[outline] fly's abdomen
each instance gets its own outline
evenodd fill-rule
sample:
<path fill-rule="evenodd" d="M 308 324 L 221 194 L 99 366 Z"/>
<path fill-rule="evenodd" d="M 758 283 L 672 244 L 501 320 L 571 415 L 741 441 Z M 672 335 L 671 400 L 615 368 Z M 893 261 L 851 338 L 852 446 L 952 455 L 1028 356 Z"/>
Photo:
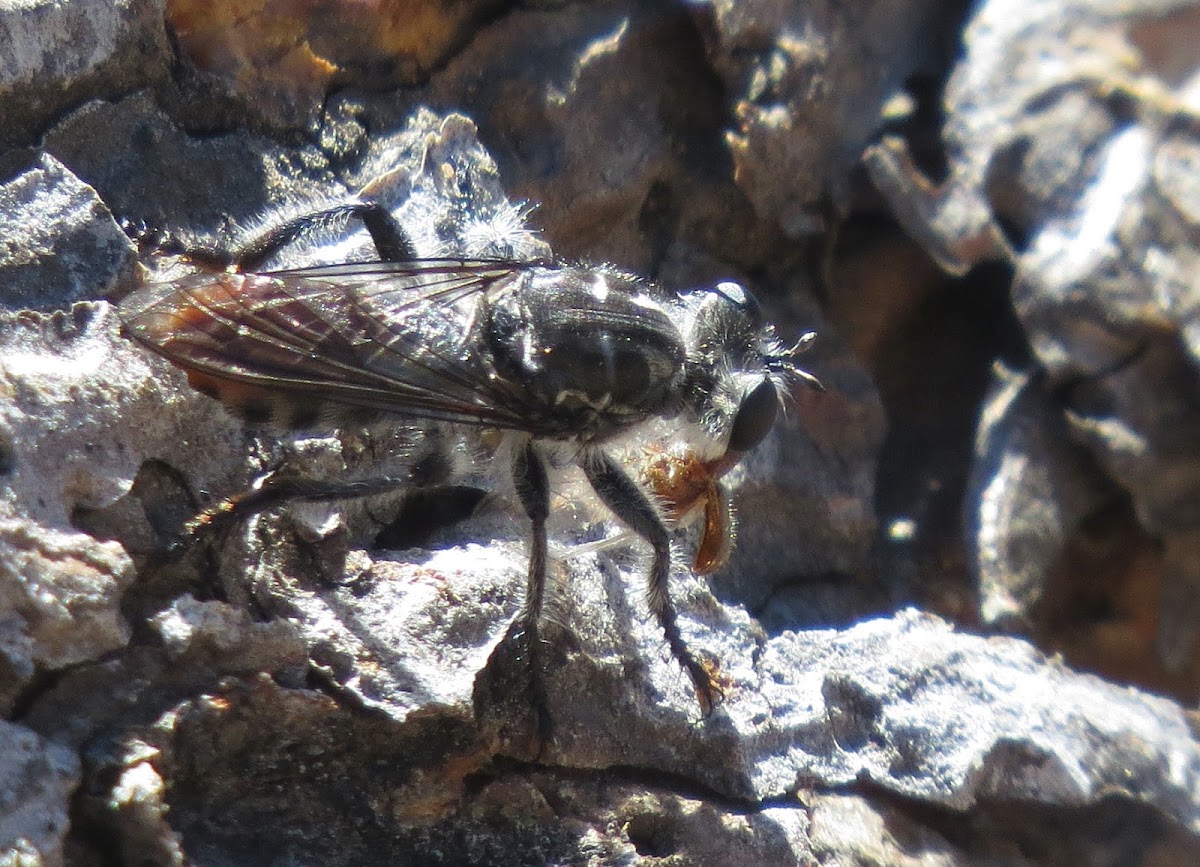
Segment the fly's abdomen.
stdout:
<path fill-rule="evenodd" d="M 129 297 L 119 306 L 128 334 L 183 369 L 193 389 L 221 401 L 229 411 L 253 425 L 296 430 L 326 430 L 365 423 L 380 415 L 369 403 L 339 401 L 335 375 L 340 369 L 359 367 L 350 343 L 336 326 L 345 314 L 332 307 L 338 296 L 331 292 L 328 299 L 299 297 L 286 282 L 269 275 L 224 273 L 199 275 L 172 284 L 155 285 Z"/>

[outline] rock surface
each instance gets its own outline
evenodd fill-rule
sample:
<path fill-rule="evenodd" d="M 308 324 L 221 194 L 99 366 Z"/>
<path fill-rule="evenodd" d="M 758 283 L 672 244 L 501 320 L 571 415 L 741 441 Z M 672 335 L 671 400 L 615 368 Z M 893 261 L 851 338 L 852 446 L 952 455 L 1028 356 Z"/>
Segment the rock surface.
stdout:
<path fill-rule="evenodd" d="M 1109 496 L 1080 501 L 1076 483 L 1049 492 L 1032 472 L 1021 481 L 1043 490 L 1012 494 L 1016 500 L 1041 501 L 1068 516 L 1056 545 L 1043 546 L 1033 561 L 1015 547 L 1002 562 L 980 562 L 986 617 L 1010 607 L 989 575 L 1007 572 L 1015 585 L 1027 585 L 1031 572 L 1046 581 L 1091 520 L 1114 511 L 1113 500 L 1128 498 L 1127 536 L 1143 530 L 1163 549 L 1156 564 L 1132 556 L 1120 588 L 1155 580 L 1159 598 L 1144 605 L 1109 599 L 1122 621 L 1152 621 L 1154 651 L 1163 669 L 1148 676 L 1188 695 L 1195 695 L 1200 597 L 1196 504 L 1200 502 L 1200 452 L 1194 444 L 1200 420 L 1193 334 L 1197 264 L 1195 190 L 1186 167 L 1195 163 L 1196 69 L 1184 41 L 1195 23 L 1195 4 L 1162 1 L 1131 8 L 1126 4 L 1064 5 L 1073 15 L 1018 3 L 987 3 L 964 33 L 967 52 L 946 87 L 949 177 L 935 192 L 916 172 L 895 140 L 874 149 L 868 158 L 872 170 L 910 231 L 947 267 L 961 271 L 991 255 L 1013 262 L 1012 303 L 1035 361 L 1046 378 L 1053 406 L 1036 417 L 1013 405 L 1011 422 L 1047 438 L 1069 436 L 1098 467 L 1081 483 L 1097 490 L 1111 483 Z M 991 537 L 1013 537 L 1012 514 L 978 503 L 976 533 Z M 1047 614 L 1036 610 L 1050 590 L 1024 588 L 1020 616 L 1044 622 Z M 1095 574 L 1077 574 L 1074 585 L 1095 583 Z M 1000 483 L 994 477 L 976 486 L 977 494 Z M 985 542 L 976 551 L 997 553 Z"/>
<path fill-rule="evenodd" d="M 0 4 L 0 58 L 19 32 L 58 54 L 0 72 L 0 168 L 0 615 L 0 864 L 1180 864 L 1200 861 L 1200 748 L 1189 709 L 1200 668 L 1194 653 L 1195 463 L 1195 182 L 1194 4 L 981 4 L 966 27 L 926 2 L 828 6 L 788 3 L 433 5 L 399 27 L 405 4 L 326 4 L 342 25 L 317 39 L 307 3 L 292 18 L 239 29 L 234 6 L 216 3 L 199 29 L 191 5 L 64 3 Z M 687 568 L 700 528 L 679 528 L 671 586 L 684 638 L 720 684 L 724 700 L 706 717 L 646 606 L 644 545 L 621 536 L 569 460 L 553 469 L 552 576 L 543 684 L 551 737 L 539 742 L 512 624 L 523 603 L 529 529 L 490 434 L 419 422 L 381 423 L 310 437 L 247 429 L 168 364 L 122 336 L 114 305 L 145 277 L 116 218 L 163 244 L 139 257 L 157 280 L 195 271 L 178 246 L 237 246 L 287 217 L 359 195 L 388 206 L 424 256 L 581 257 L 616 263 L 680 289 L 728 278 L 749 284 L 784 337 L 816 329 L 819 345 L 803 358 L 827 392 L 794 391 L 772 434 L 727 477 L 737 513 L 737 546 L 725 569 L 703 578 Z M 452 453 L 462 502 L 396 496 L 272 509 L 176 557 L 167 550 L 195 511 L 276 470 L 319 479 L 421 473 L 439 451 Z M 268 263 L 276 268 L 371 258 L 369 236 L 351 223 L 308 235 Z M 938 187 L 921 172 L 940 133 L 950 173 Z M 866 160 L 882 201 L 854 167 L 863 146 L 889 132 Z M 90 21 L 68 48 L 51 26 Z M 922 100 L 946 98 L 943 127 Z"/>
<path fill-rule="evenodd" d="M 0 57 L 0 115 L 5 118 L 0 142 L 7 146 L 32 145 L 48 123 L 61 113 L 88 99 L 111 97 L 138 86 L 144 86 L 165 75 L 170 65 L 168 38 L 163 18 L 165 2 L 158 0 L 87 0 L 75 3 L 57 0 L 6 0 L 0 4 L 0 44 L 5 48 Z"/>
<path fill-rule="evenodd" d="M 69 827 L 68 801 L 80 778 L 79 759 L 74 750 L 41 737 L 26 727 L 6 721 L 0 721 L 0 802 L 0 848 L 6 863 L 62 863 L 65 839 Z"/>

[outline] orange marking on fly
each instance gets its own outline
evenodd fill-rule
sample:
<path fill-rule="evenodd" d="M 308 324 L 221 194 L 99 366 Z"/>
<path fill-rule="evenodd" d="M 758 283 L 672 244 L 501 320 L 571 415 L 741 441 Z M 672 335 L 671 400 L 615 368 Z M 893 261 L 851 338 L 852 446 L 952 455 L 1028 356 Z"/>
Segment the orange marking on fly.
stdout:
<path fill-rule="evenodd" d="M 716 572 L 726 564 L 731 554 L 734 538 L 733 512 L 723 488 L 714 481 L 710 486 L 704 501 L 704 521 L 700 542 L 695 553 L 693 566 L 696 574 L 707 575 Z"/>
<path fill-rule="evenodd" d="M 239 274 L 220 274 L 214 276 L 211 282 L 196 284 L 186 295 L 187 303 L 175 307 L 174 312 L 182 324 L 196 326 L 202 325 L 211 320 L 210 309 L 220 309 L 236 302 L 241 290 L 246 286 L 246 280 Z"/>
<path fill-rule="evenodd" d="M 232 411 L 250 419 L 263 420 L 271 417 L 273 409 L 282 399 L 279 390 L 219 377 L 191 368 L 184 368 L 190 386 L 202 394 L 218 400 Z"/>
<path fill-rule="evenodd" d="M 207 333 L 231 327 L 214 316 L 214 310 L 228 317 L 234 317 L 245 304 L 243 291 L 248 284 L 242 274 L 209 274 L 206 280 L 192 279 L 186 292 L 177 292 L 167 297 L 158 298 L 138 315 L 138 328 L 148 338 L 164 346 L 180 335 L 198 331 Z"/>
<path fill-rule="evenodd" d="M 222 502 L 219 506 L 199 513 L 185 523 L 182 529 L 181 536 L 184 540 L 191 540 L 203 533 L 216 522 L 222 511 L 229 512 L 230 508 L 221 509 L 226 504 Z"/>
<path fill-rule="evenodd" d="M 704 463 L 696 458 L 690 450 L 667 449 L 657 443 L 646 448 L 645 453 L 646 459 L 641 466 L 641 478 L 654 493 L 672 521 L 679 522 L 689 516 L 702 502 L 712 481 Z"/>

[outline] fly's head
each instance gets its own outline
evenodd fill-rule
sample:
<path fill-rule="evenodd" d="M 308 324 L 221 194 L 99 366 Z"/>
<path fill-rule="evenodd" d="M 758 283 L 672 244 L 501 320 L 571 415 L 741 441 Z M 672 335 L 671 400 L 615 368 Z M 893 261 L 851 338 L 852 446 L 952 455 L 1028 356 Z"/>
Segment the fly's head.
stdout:
<path fill-rule="evenodd" d="M 701 427 L 707 438 L 719 446 L 720 475 L 764 439 L 774 425 L 781 402 L 796 381 L 820 390 L 820 381 L 799 367 L 795 358 L 809 347 L 816 334 L 807 332 L 790 348 L 778 340 L 773 327 L 764 321 L 758 301 L 745 289 L 735 282 L 724 282 L 679 296 L 689 322 L 687 341 L 689 353 L 686 415 Z"/>
<path fill-rule="evenodd" d="M 700 519 L 702 533 L 692 568 L 702 575 L 721 569 L 731 552 L 735 531 L 734 510 L 720 478 L 765 438 L 773 426 L 785 396 L 796 381 L 820 390 L 819 380 L 799 367 L 795 357 L 810 345 L 815 335 L 810 331 L 789 348 L 779 341 L 753 296 L 737 283 L 727 282 L 678 296 L 675 310 L 687 350 L 679 419 L 694 434 L 645 448 L 641 463 L 641 482 L 654 493 L 668 518 L 677 525 Z"/>

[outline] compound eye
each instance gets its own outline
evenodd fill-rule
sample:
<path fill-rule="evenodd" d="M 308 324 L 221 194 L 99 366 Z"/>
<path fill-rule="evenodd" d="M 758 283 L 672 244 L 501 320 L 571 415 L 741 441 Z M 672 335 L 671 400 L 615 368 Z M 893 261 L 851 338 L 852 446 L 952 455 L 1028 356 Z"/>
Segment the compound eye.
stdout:
<path fill-rule="evenodd" d="M 760 305 L 751 293 L 738 283 L 730 281 L 724 281 L 717 284 L 712 291 L 723 297 L 735 307 L 744 313 L 751 322 L 757 325 L 761 322 L 762 314 Z"/>
<path fill-rule="evenodd" d="M 778 410 L 778 395 L 774 384 L 768 377 L 751 391 L 741 403 L 735 416 L 728 444 L 728 450 L 736 452 L 746 452 L 758 445 L 766 436 L 773 424 Z"/>

